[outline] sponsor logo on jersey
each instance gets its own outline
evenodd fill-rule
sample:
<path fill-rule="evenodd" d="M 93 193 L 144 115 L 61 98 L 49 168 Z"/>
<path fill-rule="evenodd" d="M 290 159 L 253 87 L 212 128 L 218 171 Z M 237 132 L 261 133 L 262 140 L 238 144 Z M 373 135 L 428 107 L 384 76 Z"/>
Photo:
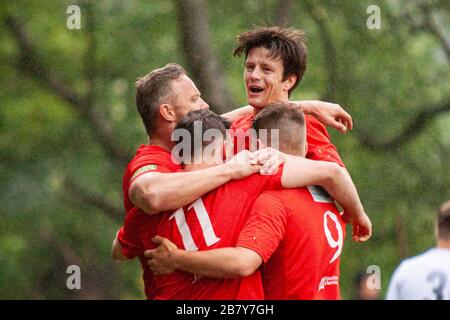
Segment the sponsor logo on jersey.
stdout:
<path fill-rule="evenodd" d="M 327 192 L 319 186 L 307 186 L 307 188 L 313 198 L 314 201 L 320 203 L 334 203 L 333 199 L 329 196 Z"/>
<path fill-rule="evenodd" d="M 318 293 L 319 292 L 324 289 L 325 289 L 326 286 L 335 285 L 339 285 L 339 280 L 337 276 L 332 276 L 330 277 L 326 276 L 321 279 L 318 289 Z"/>

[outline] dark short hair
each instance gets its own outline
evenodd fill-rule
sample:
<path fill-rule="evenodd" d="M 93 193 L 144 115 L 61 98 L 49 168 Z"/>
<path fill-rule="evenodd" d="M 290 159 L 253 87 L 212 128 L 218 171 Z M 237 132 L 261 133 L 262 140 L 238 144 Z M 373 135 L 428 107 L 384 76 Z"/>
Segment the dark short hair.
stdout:
<path fill-rule="evenodd" d="M 450 241 L 450 200 L 442 204 L 438 211 L 437 220 L 438 238 L 439 238 L 446 241 Z"/>
<path fill-rule="evenodd" d="M 306 69 L 307 63 L 307 38 L 305 32 L 301 30 L 275 26 L 273 27 L 260 27 L 250 31 L 241 34 L 237 36 L 238 45 L 234 52 L 234 56 L 240 56 L 244 53 L 246 59 L 250 50 L 254 48 L 262 47 L 269 50 L 270 56 L 275 59 L 281 59 L 284 67 L 283 78 L 283 82 L 292 74 L 297 75 L 297 80 L 289 91 L 289 95 L 297 87 L 301 80 Z"/>
<path fill-rule="evenodd" d="M 176 125 L 175 130 L 180 129 L 184 129 L 188 131 L 190 135 L 191 139 L 191 156 L 194 156 L 196 149 L 194 148 L 200 146 L 203 148 L 213 142 L 211 141 L 203 141 L 203 137 L 205 132 L 210 129 L 215 129 L 219 130 L 225 140 L 227 131 L 230 127 L 230 122 L 226 119 L 218 115 L 212 111 L 208 109 L 203 109 L 201 110 L 196 110 L 188 112 Z M 196 122 L 200 122 L 202 126 L 201 137 L 194 136 L 195 124 Z M 195 142 L 200 139 L 200 142 Z"/>
<path fill-rule="evenodd" d="M 140 78 L 136 81 L 136 102 L 137 108 L 149 136 L 154 132 L 156 125 L 155 121 L 159 111 L 159 106 L 164 103 L 169 103 L 171 98 L 170 92 L 171 86 L 170 87 L 171 81 L 180 79 L 184 75 L 186 74 L 185 70 L 179 65 L 174 63 L 170 63 L 163 67 L 152 71 L 144 77 Z"/>
<path fill-rule="evenodd" d="M 253 127 L 257 132 L 261 129 L 279 129 L 279 146 L 281 151 L 289 153 L 292 151 L 301 152 L 306 140 L 304 126 L 305 128 L 305 120 L 303 111 L 294 104 L 290 103 L 278 102 L 278 101 L 270 104 L 258 113 L 253 123 Z"/>

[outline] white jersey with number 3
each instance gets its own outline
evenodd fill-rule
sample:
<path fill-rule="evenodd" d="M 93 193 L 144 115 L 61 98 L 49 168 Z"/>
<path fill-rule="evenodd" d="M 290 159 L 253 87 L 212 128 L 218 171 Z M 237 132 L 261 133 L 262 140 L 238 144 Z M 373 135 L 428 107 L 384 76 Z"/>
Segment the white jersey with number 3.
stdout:
<path fill-rule="evenodd" d="M 438 248 L 433 248 L 417 256 L 407 259 L 401 263 L 394 273 L 388 288 L 386 299 L 391 300 L 450 300 L 450 249 Z"/>

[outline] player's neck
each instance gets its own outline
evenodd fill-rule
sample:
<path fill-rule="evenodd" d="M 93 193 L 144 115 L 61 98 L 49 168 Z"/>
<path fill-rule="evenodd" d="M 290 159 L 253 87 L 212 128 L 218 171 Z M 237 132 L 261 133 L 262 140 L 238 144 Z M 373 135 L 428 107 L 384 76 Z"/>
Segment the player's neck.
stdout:
<path fill-rule="evenodd" d="M 149 145 L 156 145 L 170 152 L 174 146 L 174 141 L 170 140 L 175 126 L 175 124 L 171 122 L 161 122 L 159 119 L 156 124 L 156 128 L 155 129 L 150 136 L 148 136 L 149 141 Z"/>
<path fill-rule="evenodd" d="M 437 248 L 450 249 L 450 241 L 446 241 L 444 240 L 438 239 L 437 244 Z"/>
<path fill-rule="evenodd" d="M 173 146 L 173 142 L 162 139 L 157 136 L 154 136 L 150 137 L 152 138 L 148 137 L 148 144 L 151 145 L 156 145 L 166 150 L 171 151 Z"/>
<path fill-rule="evenodd" d="M 273 101 L 269 102 L 269 104 L 274 102 L 279 101 L 285 103 L 289 103 L 289 98 L 286 92 L 286 95 L 282 97 L 276 98 L 278 99 L 273 99 Z M 256 107 L 251 105 L 253 108 L 254 116 L 255 116 L 267 106 L 261 107 Z"/>

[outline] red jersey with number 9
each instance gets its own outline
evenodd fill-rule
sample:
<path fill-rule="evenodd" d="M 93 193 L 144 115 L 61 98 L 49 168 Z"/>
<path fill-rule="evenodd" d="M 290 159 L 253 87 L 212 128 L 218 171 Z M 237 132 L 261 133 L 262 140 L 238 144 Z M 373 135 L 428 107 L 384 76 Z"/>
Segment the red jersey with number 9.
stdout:
<path fill-rule="evenodd" d="M 310 300 L 324 299 L 331 300 L 340 299 L 340 256 L 343 248 L 345 233 L 345 225 L 332 199 L 320 187 L 308 187 L 306 188 L 264 192 L 256 201 L 247 222 L 240 235 L 237 246 L 247 248 L 259 253 L 265 263 L 263 270 L 263 284 L 266 299 L 276 300 L 281 299 Z"/>

